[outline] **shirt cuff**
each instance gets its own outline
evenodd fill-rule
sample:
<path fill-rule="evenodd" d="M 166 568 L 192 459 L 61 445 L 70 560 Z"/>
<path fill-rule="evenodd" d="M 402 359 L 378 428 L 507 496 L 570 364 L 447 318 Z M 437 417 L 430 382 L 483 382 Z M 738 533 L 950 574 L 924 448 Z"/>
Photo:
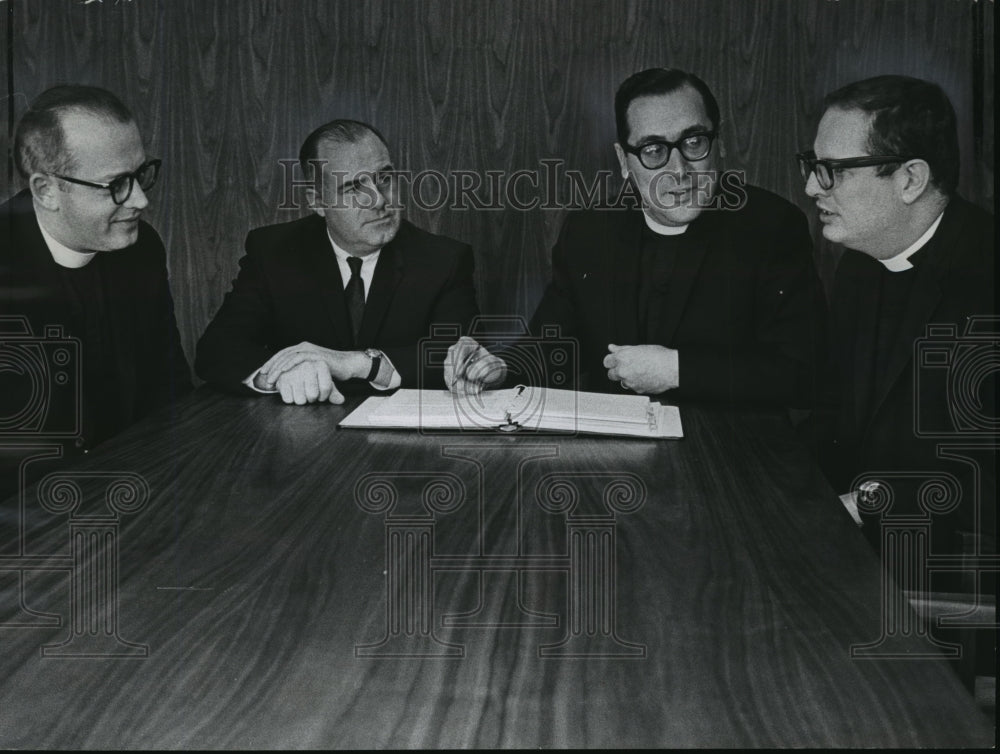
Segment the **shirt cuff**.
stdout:
<path fill-rule="evenodd" d="M 382 391 L 392 390 L 399 387 L 401 383 L 401 377 L 388 357 L 383 352 L 379 371 L 374 380 L 369 383 L 373 388 Z M 257 387 L 254 383 L 254 379 L 260 373 L 260 368 L 258 368 L 242 382 L 242 383 L 259 394 L 273 394 L 279 392 L 277 388 L 266 390 Z"/>
<path fill-rule="evenodd" d="M 675 349 L 668 349 L 668 372 L 671 374 L 675 389 L 680 386 L 679 375 L 679 350 Z"/>
<path fill-rule="evenodd" d="M 854 521 L 858 526 L 862 526 L 862 520 L 859 513 L 856 492 L 851 492 L 840 495 L 840 500 Z"/>
<path fill-rule="evenodd" d="M 247 378 L 242 383 L 254 391 L 261 394 L 273 394 L 279 392 L 277 388 L 273 388 L 269 390 L 265 390 L 257 387 L 254 383 L 254 379 L 259 373 L 261 368 L 258 368 Z"/>

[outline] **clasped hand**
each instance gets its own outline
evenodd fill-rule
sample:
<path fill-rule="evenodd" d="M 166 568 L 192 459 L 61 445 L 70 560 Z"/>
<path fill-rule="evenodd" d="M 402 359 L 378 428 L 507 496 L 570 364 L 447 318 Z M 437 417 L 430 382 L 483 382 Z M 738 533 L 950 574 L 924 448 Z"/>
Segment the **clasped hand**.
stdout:
<path fill-rule="evenodd" d="M 677 351 L 658 345 L 645 345 L 623 346 L 609 344 L 609 354 L 603 359 L 603 366 L 608 369 L 608 379 L 620 383 L 625 388 L 640 394 L 657 394 L 679 386 L 679 369 Z"/>
<path fill-rule="evenodd" d="M 474 339 L 464 335 L 449 348 L 444 366 L 444 381 L 450 391 L 460 394 L 477 394 L 485 388 L 501 383 L 506 377 L 507 365 L 502 359 L 490 353 Z"/>
<path fill-rule="evenodd" d="M 293 403 L 300 405 L 317 402 L 344 403 L 344 396 L 337 388 L 335 382 L 366 376 L 369 368 L 367 356 L 360 352 L 340 351 L 324 348 L 308 342 L 303 342 L 297 345 L 288 347 L 274 354 L 261 368 L 253 380 L 257 387 L 267 390 L 277 389 L 285 403 Z"/>

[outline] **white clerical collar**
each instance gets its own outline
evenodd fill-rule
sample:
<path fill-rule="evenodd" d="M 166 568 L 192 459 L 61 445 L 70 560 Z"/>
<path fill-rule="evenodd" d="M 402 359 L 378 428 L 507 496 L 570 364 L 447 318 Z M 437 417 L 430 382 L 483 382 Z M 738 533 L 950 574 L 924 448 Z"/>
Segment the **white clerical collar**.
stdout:
<path fill-rule="evenodd" d="M 335 242 L 327 229 L 327 235 L 335 254 L 340 262 L 346 265 L 348 258 L 354 256 L 343 249 Z M 382 250 L 380 249 L 361 258 L 363 267 L 372 266 L 376 263 Z"/>
<path fill-rule="evenodd" d="M 882 260 L 878 260 L 891 272 L 899 272 L 912 269 L 913 265 L 909 262 L 909 258 L 919 250 L 932 238 L 938 227 L 943 217 L 944 211 L 942 212 L 924 233 L 912 244 L 906 249 L 900 253 L 890 258 Z"/>
<path fill-rule="evenodd" d="M 54 261 L 61 267 L 73 269 L 82 268 L 91 261 L 97 252 L 79 252 L 71 249 L 53 238 L 45 229 L 39 221 L 38 223 L 40 231 Z"/>
<path fill-rule="evenodd" d="M 688 228 L 687 224 L 679 226 L 670 226 L 661 224 L 652 219 L 644 210 L 643 215 L 647 227 L 653 232 L 659 235 L 670 236 L 683 234 Z"/>

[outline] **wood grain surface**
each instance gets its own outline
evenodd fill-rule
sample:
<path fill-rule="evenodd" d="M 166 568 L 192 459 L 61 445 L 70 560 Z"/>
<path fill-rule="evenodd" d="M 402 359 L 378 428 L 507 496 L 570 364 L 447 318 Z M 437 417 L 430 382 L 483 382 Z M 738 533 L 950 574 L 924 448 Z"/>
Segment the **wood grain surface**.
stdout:
<path fill-rule="evenodd" d="M 561 170 L 578 170 L 588 185 L 603 170 L 617 191 L 612 100 L 616 88 L 630 73 L 651 66 L 673 66 L 697 72 L 714 89 L 722 108 L 726 167 L 745 170 L 749 181 L 777 192 L 806 208 L 817 240 L 816 262 L 828 285 L 840 252 L 822 240 L 792 156 L 810 145 L 823 94 L 849 81 L 886 72 L 932 78 L 945 88 L 958 110 L 962 153 L 961 191 L 983 207 L 993 205 L 993 4 L 984 0 L 754 0 L 564 0 L 361 2 L 353 0 L 3 0 L 6 129 L 0 130 L 1 146 L 10 147 L 10 127 L 32 98 L 52 84 L 70 81 L 101 85 L 116 91 L 135 111 L 150 153 L 163 159 L 164 169 L 147 215 L 166 240 L 181 333 L 188 355 L 234 279 L 245 235 L 252 227 L 297 218 L 307 210 L 279 208 L 286 202 L 283 160 L 294 159 L 306 133 L 334 116 L 370 121 L 386 134 L 397 166 L 411 171 L 472 172 L 488 184 L 488 171 L 500 171 L 506 185 L 517 170 L 527 170 L 546 186 L 544 160 L 560 160 Z M 410 203 L 409 215 L 417 224 L 472 244 L 476 253 L 476 284 L 484 313 L 530 315 L 548 279 L 550 250 L 566 210 L 521 179 L 519 199 L 543 204 L 525 211 L 506 200 L 500 209 L 421 209 Z M 5 196 L 19 188 L 8 160 Z M 554 180 L 563 199 L 569 196 L 568 182 Z"/>
<path fill-rule="evenodd" d="M 69 517 L 46 513 L 38 486 L 25 497 L 25 550 L 39 560 L 25 575 L 21 601 L 9 558 L 0 574 L 0 747 L 17 748 L 722 747 L 860 747 L 989 746 L 993 727 L 942 659 L 852 659 L 851 648 L 880 638 L 880 565 L 783 420 L 770 414 L 684 409 L 685 439 L 660 441 L 494 434 L 425 436 L 415 432 L 338 430 L 345 407 L 288 407 L 272 398 L 229 398 L 202 388 L 171 412 L 162 412 L 114 439 L 66 473 L 80 485 L 76 522 L 109 516 L 107 479 L 139 477 L 149 486 L 148 500 L 117 520 L 117 638 L 146 648 L 145 656 L 59 659 L 42 653 L 73 635 L 72 610 L 96 586 L 68 578 Z M 592 556 L 610 546 L 610 571 L 565 568 L 574 552 Z M 21 608 L 62 618 L 59 626 L 13 627 Z M 599 582 L 613 584 L 611 603 L 592 611 L 578 609 Z M 368 656 L 395 646 L 435 653 L 445 656 Z M 413 577 L 393 593 L 394 552 Z M 8 555 L 18 532 L 7 516 L 0 531 Z M 434 566 L 427 573 L 414 566 L 422 547 Z M 896 646 L 913 653 L 924 646 L 911 635 Z M 419 604 L 420 585 L 434 588 L 428 605 Z M 585 529 L 607 535 L 579 539 Z"/>

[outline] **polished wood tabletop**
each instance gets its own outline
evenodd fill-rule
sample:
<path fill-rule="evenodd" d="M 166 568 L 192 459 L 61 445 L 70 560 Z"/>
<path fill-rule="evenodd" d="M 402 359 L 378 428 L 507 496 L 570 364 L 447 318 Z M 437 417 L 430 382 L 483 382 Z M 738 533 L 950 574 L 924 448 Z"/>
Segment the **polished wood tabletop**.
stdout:
<path fill-rule="evenodd" d="M 0 545 L 0 748 L 857 747 L 991 746 L 995 729 L 943 659 L 927 656 L 920 635 L 897 631 L 886 653 L 886 586 L 877 560 L 782 416 L 686 406 L 682 411 L 685 439 L 672 441 L 530 434 L 451 434 L 337 429 L 350 406 L 285 406 L 273 397 L 230 397 L 203 387 L 172 409 L 155 415 L 5 504 Z"/>

